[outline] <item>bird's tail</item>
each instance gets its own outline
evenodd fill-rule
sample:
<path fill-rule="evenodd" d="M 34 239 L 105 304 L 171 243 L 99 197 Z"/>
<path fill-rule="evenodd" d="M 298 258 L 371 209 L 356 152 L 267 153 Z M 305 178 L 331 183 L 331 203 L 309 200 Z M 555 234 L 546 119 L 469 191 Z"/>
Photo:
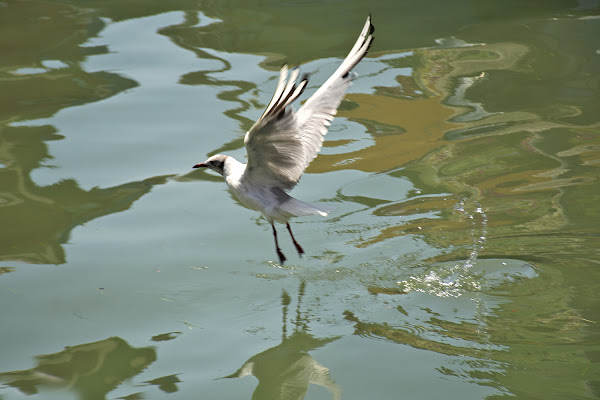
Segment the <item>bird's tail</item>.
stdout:
<path fill-rule="evenodd" d="M 333 211 L 337 208 L 329 205 L 319 204 L 317 205 L 304 202 L 294 198 L 290 197 L 288 200 L 281 204 L 279 208 L 286 213 L 290 214 L 292 216 L 320 215 L 324 217 L 328 215 L 328 214 Z"/>

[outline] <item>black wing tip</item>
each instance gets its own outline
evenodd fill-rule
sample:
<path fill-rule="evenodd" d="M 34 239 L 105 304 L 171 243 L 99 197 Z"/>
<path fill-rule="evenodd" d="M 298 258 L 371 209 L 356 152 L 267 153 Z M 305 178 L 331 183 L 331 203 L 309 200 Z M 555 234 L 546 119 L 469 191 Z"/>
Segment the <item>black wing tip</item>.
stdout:
<path fill-rule="evenodd" d="M 309 78 L 309 74 L 305 73 L 300 81 L 295 81 L 292 86 L 287 95 L 283 97 L 284 93 L 281 94 L 282 97 L 280 97 L 269 112 L 265 111 L 261 117 L 261 119 L 270 114 L 274 115 L 277 119 L 281 119 L 287 114 L 288 110 L 288 106 L 303 93 L 305 89 L 308 84 Z M 289 71 L 287 75 L 286 80 L 290 78 L 293 71 L 301 69 L 299 66 L 295 66 Z M 284 67 L 288 67 L 285 64 Z M 298 92 L 298 88 L 300 89 Z"/>
<path fill-rule="evenodd" d="M 356 64 L 362 60 L 362 58 L 366 56 L 371 47 L 374 38 L 373 34 L 375 30 L 375 28 L 371 21 L 372 21 L 372 16 L 370 12 L 367 21 L 369 24 L 369 28 L 367 33 L 364 37 L 363 42 L 361 45 L 361 49 L 365 47 L 363 55 L 342 75 L 342 79 L 353 79 L 358 75 L 352 73 L 352 69 L 356 66 Z"/>
<path fill-rule="evenodd" d="M 296 95 L 296 98 L 303 94 L 308 84 L 309 80 L 309 75 L 308 73 L 304 73 L 301 79 L 298 83 L 296 86 L 295 84 L 294 91 L 299 85 L 301 88 L 300 92 Z"/>
<path fill-rule="evenodd" d="M 372 43 L 373 42 L 375 38 L 373 35 L 374 31 L 375 33 L 375 28 L 373 24 L 372 23 L 372 16 L 370 12 L 369 15 L 368 19 L 369 25 L 369 30 L 367 36 L 364 43 L 368 43 L 366 48 L 365 51 L 365 55 L 367 54 L 371 47 Z"/>
<path fill-rule="evenodd" d="M 372 23 L 372 17 L 370 12 L 369 17 L 369 25 L 370 23 L 369 31 L 369 35 L 371 35 L 375 32 L 375 28 L 373 24 Z"/>
<path fill-rule="evenodd" d="M 375 28 L 372 22 L 372 14 L 370 11 L 367 20 L 369 24 L 369 28 L 366 37 L 372 36 L 375 31 Z"/>

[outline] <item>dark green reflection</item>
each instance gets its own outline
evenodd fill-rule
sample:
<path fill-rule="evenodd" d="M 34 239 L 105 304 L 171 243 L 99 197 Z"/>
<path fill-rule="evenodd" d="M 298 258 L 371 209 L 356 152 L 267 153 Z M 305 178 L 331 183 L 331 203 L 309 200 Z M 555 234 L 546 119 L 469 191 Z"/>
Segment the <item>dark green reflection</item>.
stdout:
<path fill-rule="evenodd" d="M 44 2 L 13 2 L 2 6 L 1 40 L 11 40 L 5 45 L 13 49 L 0 58 L 0 217 L 3 226 L 0 232 L 0 261 L 16 260 L 34 263 L 61 264 L 66 261 L 62 245 L 66 243 L 73 228 L 99 217 L 128 209 L 134 201 L 151 190 L 153 185 L 164 183 L 167 177 L 156 177 L 107 188 L 81 189 L 77 182 L 68 179 L 49 186 L 37 186 L 30 177 L 33 170 L 44 166 L 45 161 L 53 157 L 48 152 L 46 142 L 63 139 L 52 126 L 11 126 L 15 122 L 49 117 L 64 108 L 102 100 L 137 86 L 137 82 L 106 71 L 88 73 L 82 69 L 81 63 L 89 53 L 107 53 L 107 48 L 90 49 L 82 47 L 88 38 L 97 34 L 104 25 L 98 16 L 70 5 Z M 21 68 L 38 68 L 44 73 L 20 74 Z M 61 62 L 60 68 L 46 68 L 44 61 Z M 6 33 L 16 29 L 20 31 L 9 39 Z"/>
<path fill-rule="evenodd" d="M 0 230 L 0 261 L 16 260 L 34 263 L 61 264 L 66 261 L 62 245 L 67 242 L 71 231 L 78 226 L 99 217 L 128 209 L 132 203 L 151 190 L 154 185 L 164 183 L 168 177 L 157 177 L 106 188 L 81 189 L 75 180 L 64 180 L 49 186 L 40 187 L 33 182 L 30 177 L 32 169 L 38 166 L 48 157 L 44 141 L 59 138 L 49 126 L 35 128 L 25 127 L 6 127 L 0 131 L 0 142 L 4 151 L 2 161 L 7 167 L 0 169 L 0 181 L 2 185 L 0 192 L 0 218 L 3 222 L 4 229 Z"/>
<path fill-rule="evenodd" d="M 42 392 L 49 389 L 64 389 L 75 392 L 82 399 L 105 399 L 107 394 L 125 381 L 139 374 L 157 359 L 154 347 L 134 348 L 117 336 L 100 341 L 69 347 L 59 353 L 37 356 L 37 365 L 30 370 L 6 372 L 0 373 L 0 380 L 6 385 L 17 389 L 24 394 L 30 395 Z"/>

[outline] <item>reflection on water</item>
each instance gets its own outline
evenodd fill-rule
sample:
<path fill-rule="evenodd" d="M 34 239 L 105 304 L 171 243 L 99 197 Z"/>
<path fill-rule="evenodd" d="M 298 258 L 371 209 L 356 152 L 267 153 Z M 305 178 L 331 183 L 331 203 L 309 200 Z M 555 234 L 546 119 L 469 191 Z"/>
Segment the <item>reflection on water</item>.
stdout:
<path fill-rule="evenodd" d="M 0 372 L 0 380 L 6 385 L 17 389 L 24 394 L 30 395 L 53 389 L 64 389 L 75 392 L 82 399 L 104 399 L 106 395 L 126 380 L 130 379 L 141 372 L 157 359 L 154 348 L 132 348 L 122 339 L 114 337 L 100 341 L 69 347 L 59 353 L 37 356 L 37 366 L 25 371 Z"/>
<path fill-rule="evenodd" d="M 481 284 L 477 279 L 473 279 L 474 275 L 472 269 L 476 265 L 478 256 L 484 248 L 487 231 L 487 217 L 485 213 L 477 202 L 474 203 L 475 208 L 471 211 L 466 209 L 466 200 L 464 199 L 455 205 L 455 210 L 461 214 L 471 222 L 471 230 L 472 246 L 467 260 L 451 267 L 446 266 L 428 271 L 427 275 L 423 276 L 411 276 L 409 280 L 398 282 L 405 292 L 416 291 L 421 291 L 439 296 L 445 297 L 452 296 L 457 297 L 462 295 L 466 291 L 477 291 L 481 289 Z"/>
<path fill-rule="evenodd" d="M 463 377 L 479 384 L 493 387 L 508 395 L 526 398 L 532 397 L 561 398 L 575 393 L 584 398 L 593 398 L 587 383 L 593 380 L 594 359 L 589 353 L 596 345 L 585 340 L 585 331 L 595 326 L 595 322 L 583 317 L 582 313 L 570 305 L 570 291 L 562 286 L 560 272 L 547 266 L 543 272 L 535 266 L 518 260 L 498 259 L 485 259 L 477 262 L 471 270 L 469 279 L 479 284 L 481 289 L 469 289 L 463 286 L 461 299 L 439 295 L 439 289 L 409 292 L 386 290 L 371 291 L 375 296 L 388 298 L 387 304 L 397 304 L 398 317 L 381 320 L 360 312 L 347 310 L 344 314 L 346 319 L 354 324 L 355 334 L 367 338 L 383 338 L 392 342 L 455 357 L 454 362 L 440 364 L 436 370 L 448 377 Z M 455 263 L 447 263 L 422 269 L 420 276 L 429 276 L 433 272 L 442 277 Z M 414 293 L 427 306 L 415 307 Z M 531 385 L 522 384 L 524 369 Z M 413 295 L 411 300 L 401 298 Z M 433 301 L 430 295 L 437 295 Z"/>
<path fill-rule="evenodd" d="M 29 140 L 33 134 L 41 140 L 54 138 L 48 129 L 15 128 L 10 128 L 0 132 L 0 151 L 3 155 L 2 160 L 8 166 L 0 170 L 0 178 L 6 183 L 0 191 L 0 218 L 8 229 L 3 229 L 0 235 L 0 261 L 15 260 L 32 263 L 61 264 L 66 261 L 63 246 L 68 241 L 71 231 L 76 227 L 97 218 L 128 209 L 132 203 L 150 191 L 152 187 L 166 182 L 167 176 L 151 178 L 141 181 L 127 183 L 113 187 L 84 190 L 75 181 L 68 179 L 49 186 L 40 187 L 31 180 L 30 174 L 33 165 L 40 163 L 42 158 L 47 157 L 41 147 L 25 165 L 19 150 L 24 149 L 32 149 L 31 144 L 24 147 L 22 143 L 24 134 Z"/>
<path fill-rule="evenodd" d="M 289 317 L 295 329 L 289 336 L 287 332 L 289 306 L 291 299 L 288 293 L 284 291 L 281 297 L 282 313 L 282 342 L 278 345 L 262 352 L 250 358 L 234 373 L 222 378 L 240 378 L 250 375 L 255 376 L 259 382 L 253 394 L 252 399 L 264 399 L 299 400 L 304 399 L 310 384 L 314 384 L 327 388 L 336 400 L 341 399 L 341 391 L 330 376 L 328 368 L 321 365 L 308 354 L 309 351 L 318 349 L 340 338 L 338 337 L 320 339 L 313 337 L 309 332 L 309 320 L 307 315 L 301 310 L 301 306 L 305 291 L 306 282 L 301 282 L 299 287 L 295 317 Z"/>
<path fill-rule="evenodd" d="M 164 183 L 167 177 L 157 177 L 106 188 L 82 189 L 76 181 L 66 178 L 52 185 L 38 186 L 31 178 L 32 171 L 44 167 L 52 157 L 48 150 L 48 142 L 65 139 L 50 125 L 33 126 L 10 124 L 18 121 L 33 120 L 51 116 L 63 108 L 100 101 L 137 86 L 136 82 L 116 74 L 103 71 L 88 73 L 83 71 L 80 62 L 85 58 L 83 53 L 73 54 L 76 48 L 104 27 L 99 19 L 70 6 L 46 3 L 14 3 L 2 8 L 3 18 L 27 21 L 29 27 L 20 26 L 20 49 L 3 55 L 0 67 L 11 72 L 2 76 L 0 95 L 1 110 L 0 141 L 0 183 L 0 217 L 4 228 L 0 233 L 0 261 L 16 260 L 32 263 L 61 264 L 66 261 L 62 245 L 67 242 L 72 229 L 91 220 L 128 209 L 134 201 L 150 191 L 153 185 Z M 42 62 L 35 58 L 40 48 L 45 50 Z M 98 48 L 88 54 L 109 52 L 106 48 Z M 17 68 L 34 65 L 40 68 Z M 34 45 L 35 51 L 26 47 Z M 61 43 L 57 47 L 49 43 Z"/>
<path fill-rule="evenodd" d="M 152 385 L 157 386 L 163 393 L 170 394 L 178 391 L 177 383 L 180 383 L 181 381 L 176 374 L 172 375 L 166 376 L 147 381 L 143 383 L 146 385 Z"/>

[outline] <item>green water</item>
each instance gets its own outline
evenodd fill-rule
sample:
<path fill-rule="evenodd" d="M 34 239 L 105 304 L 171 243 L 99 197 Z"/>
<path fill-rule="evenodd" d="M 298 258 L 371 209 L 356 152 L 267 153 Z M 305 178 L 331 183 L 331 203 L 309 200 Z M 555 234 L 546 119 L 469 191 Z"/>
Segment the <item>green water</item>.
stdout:
<path fill-rule="evenodd" d="M 0 1 L 0 399 L 163 399 L 167 398 L 342 399 L 600 399 L 600 4 L 596 1 L 391 1 L 365 2 L 57 1 Z M 342 104 L 322 150 L 292 194 L 303 200 L 336 206 L 331 216 L 295 219 L 292 224 L 307 257 L 299 260 L 283 226 L 279 240 L 290 264 L 278 265 L 268 222 L 233 200 L 220 177 L 190 167 L 219 151 L 244 159 L 243 136 L 270 100 L 282 63 L 297 65 L 311 74 L 308 94 L 320 86 L 350 49 L 370 11 L 377 36 L 368 56 L 357 67 L 358 77 Z"/>

